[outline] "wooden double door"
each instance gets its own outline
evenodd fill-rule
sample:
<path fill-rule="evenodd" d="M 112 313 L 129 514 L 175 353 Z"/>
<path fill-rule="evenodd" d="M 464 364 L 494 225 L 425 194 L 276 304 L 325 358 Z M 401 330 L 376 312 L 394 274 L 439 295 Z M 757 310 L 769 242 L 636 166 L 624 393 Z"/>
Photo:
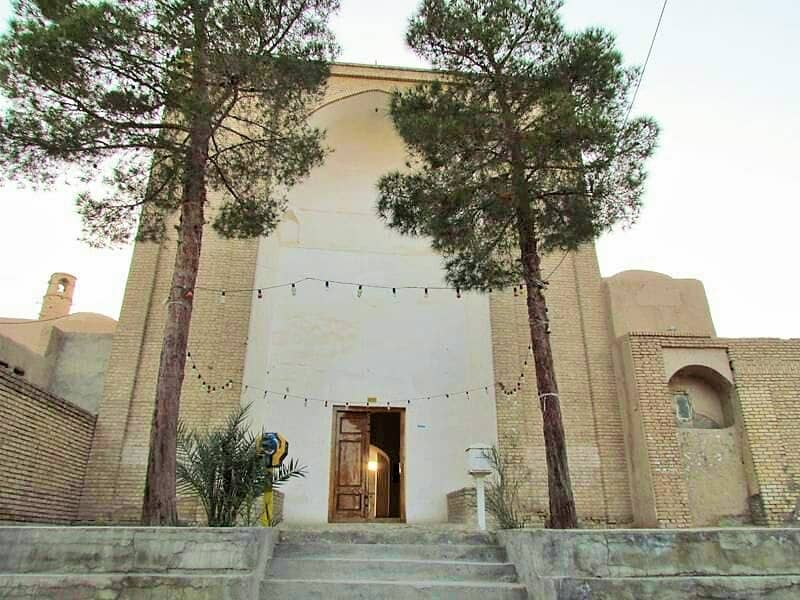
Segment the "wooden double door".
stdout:
<path fill-rule="evenodd" d="M 397 470 L 390 474 L 388 465 L 382 461 L 376 466 L 387 470 L 374 476 L 379 482 L 389 477 L 394 478 L 399 501 L 395 518 L 385 519 L 373 519 L 371 508 L 377 499 L 373 498 L 370 503 L 370 479 L 372 475 L 368 468 L 370 457 L 371 433 L 371 415 L 378 411 L 386 413 L 388 409 L 354 408 L 335 407 L 333 413 L 333 423 L 329 522 L 363 522 L 373 520 L 405 521 L 404 498 L 405 490 L 403 468 L 404 409 L 389 409 L 399 413 L 399 446 L 396 450 L 399 457 L 399 463 L 393 467 Z"/>

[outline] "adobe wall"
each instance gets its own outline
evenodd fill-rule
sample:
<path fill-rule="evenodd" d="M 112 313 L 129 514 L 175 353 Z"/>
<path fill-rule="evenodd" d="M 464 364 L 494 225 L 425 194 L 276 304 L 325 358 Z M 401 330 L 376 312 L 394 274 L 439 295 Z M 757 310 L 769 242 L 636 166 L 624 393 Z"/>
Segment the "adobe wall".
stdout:
<path fill-rule="evenodd" d="M 74 405 L 39 389 L 19 377 L 0 371 L 0 521 L 37 521 L 53 523 L 68 523 L 76 520 L 95 422 L 94 416 Z"/>

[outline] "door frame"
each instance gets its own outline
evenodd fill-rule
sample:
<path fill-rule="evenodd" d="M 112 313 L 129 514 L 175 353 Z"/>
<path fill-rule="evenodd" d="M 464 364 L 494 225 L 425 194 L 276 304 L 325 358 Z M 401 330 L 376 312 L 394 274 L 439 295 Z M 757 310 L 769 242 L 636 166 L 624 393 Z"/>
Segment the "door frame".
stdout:
<path fill-rule="evenodd" d="M 329 480 L 328 523 L 341 522 L 406 522 L 406 479 L 407 473 L 405 455 L 405 437 L 406 432 L 405 425 L 406 409 L 401 407 L 384 408 L 367 406 L 350 406 L 335 404 L 331 413 L 331 438 Z M 335 484 L 337 473 L 337 449 L 338 445 L 337 414 L 341 412 L 357 412 L 376 413 L 388 412 L 399 413 L 400 439 L 399 455 L 400 459 L 400 487 L 399 500 L 400 516 L 396 518 L 365 519 L 361 521 L 334 521 Z M 366 461 L 362 468 L 367 469 Z"/>

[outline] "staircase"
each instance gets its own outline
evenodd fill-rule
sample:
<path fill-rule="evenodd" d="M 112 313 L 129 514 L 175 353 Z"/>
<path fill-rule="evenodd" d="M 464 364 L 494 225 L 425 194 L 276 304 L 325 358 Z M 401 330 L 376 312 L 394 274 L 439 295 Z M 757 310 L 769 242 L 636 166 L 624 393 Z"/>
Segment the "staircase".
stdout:
<path fill-rule="evenodd" d="M 524 586 L 518 583 L 516 570 L 491 534 L 460 531 L 388 526 L 384 528 L 357 529 L 283 530 L 261 585 L 261 600 L 304 599 L 352 599 L 523 600 L 528 597 Z"/>

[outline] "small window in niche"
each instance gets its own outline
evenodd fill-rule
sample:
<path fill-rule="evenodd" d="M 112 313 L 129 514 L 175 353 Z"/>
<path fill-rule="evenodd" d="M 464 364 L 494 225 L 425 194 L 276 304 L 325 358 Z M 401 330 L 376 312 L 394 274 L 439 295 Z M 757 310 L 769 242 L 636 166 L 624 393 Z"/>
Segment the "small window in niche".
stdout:
<path fill-rule="evenodd" d="M 14 367 L 13 369 L 13 373 L 16 375 L 21 377 L 25 375 L 25 371 L 23 369 L 18 367 Z"/>
<path fill-rule="evenodd" d="M 57 287 L 57 291 L 60 295 L 65 293 L 67 288 L 68 282 L 66 279 L 61 279 L 63 280 L 60 280 Z"/>
<path fill-rule="evenodd" d="M 694 411 L 691 401 L 687 392 L 677 392 L 673 394 L 673 401 L 675 409 L 676 419 L 679 424 L 691 424 L 694 418 Z"/>

